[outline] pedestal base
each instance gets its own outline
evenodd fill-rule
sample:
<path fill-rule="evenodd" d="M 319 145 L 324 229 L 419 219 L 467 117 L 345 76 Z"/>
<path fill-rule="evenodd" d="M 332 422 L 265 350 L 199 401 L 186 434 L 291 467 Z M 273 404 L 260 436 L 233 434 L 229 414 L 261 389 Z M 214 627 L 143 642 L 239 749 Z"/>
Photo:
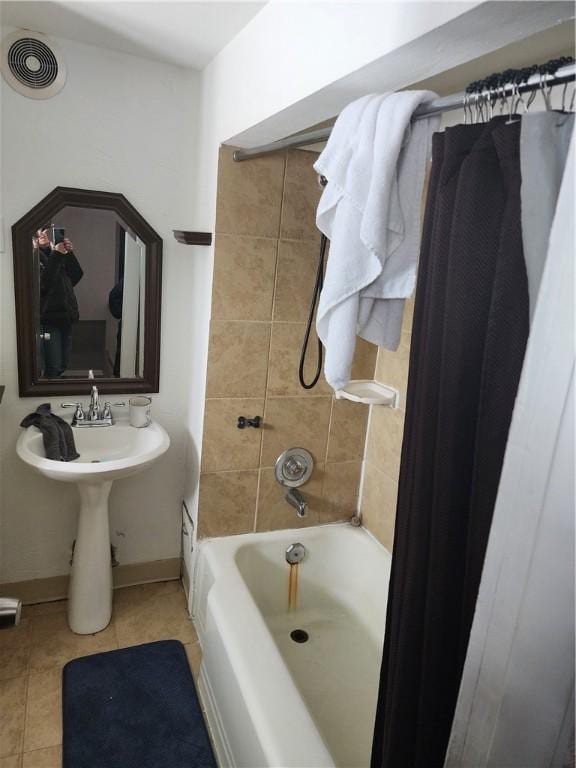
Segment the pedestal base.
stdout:
<path fill-rule="evenodd" d="M 80 634 L 93 634 L 103 629 L 109 624 L 112 613 L 112 576 L 110 542 L 108 500 L 112 481 L 95 483 L 79 483 L 78 487 L 81 501 L 69 588 L 68 605 L 68 623 L 73 632 Z"/>

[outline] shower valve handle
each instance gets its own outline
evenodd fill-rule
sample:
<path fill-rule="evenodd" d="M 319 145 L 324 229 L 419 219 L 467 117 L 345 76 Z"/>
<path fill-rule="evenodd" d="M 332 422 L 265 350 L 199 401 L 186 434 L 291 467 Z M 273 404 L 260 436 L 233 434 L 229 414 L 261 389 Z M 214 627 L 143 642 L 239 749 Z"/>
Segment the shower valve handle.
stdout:
<path fill-rule="evenodd" d="M 252 418 L 248 418 L 243 416 L 239 416 L 237 423 L 237 429 L 243 429 L 249 427 L 259 428 L 261 425 L 261 416 L 256 416 Z"/>

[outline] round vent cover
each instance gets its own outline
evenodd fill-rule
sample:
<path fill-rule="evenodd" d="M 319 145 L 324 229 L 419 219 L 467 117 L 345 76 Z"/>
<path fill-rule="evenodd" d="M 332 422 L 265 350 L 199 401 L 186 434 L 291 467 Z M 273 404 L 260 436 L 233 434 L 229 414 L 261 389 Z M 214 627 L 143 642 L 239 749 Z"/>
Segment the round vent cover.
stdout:
<path fill-rule="evenodd" d="M 25 30 L 20 30 L 8 36 L 3 42 L 2 51 L 2 72 L 6 81 L 19 93 L 30 98 L 43 99 L 52 97 L 60 91 L 65 82 L 65 67 L 60 53 L 56 45 L 42 34 Z"/>

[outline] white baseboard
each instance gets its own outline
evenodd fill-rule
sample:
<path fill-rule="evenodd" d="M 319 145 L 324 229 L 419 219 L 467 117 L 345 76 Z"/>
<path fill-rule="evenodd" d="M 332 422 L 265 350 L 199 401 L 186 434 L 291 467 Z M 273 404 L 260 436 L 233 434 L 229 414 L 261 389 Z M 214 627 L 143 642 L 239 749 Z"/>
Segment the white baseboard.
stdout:
<path fill-rule="evenodd" d="M 180 557 L 161 560 L 123 565 L 113 568 L 113 579 L 114 589 L 146 583 L 180 579 L 181 563 Z M 68 591 L 69 575 L 58 576 L 19 582 L 7 582 L 0 584 L 0 595 L 19 598 L 25 604 L 30 604 L 60 600 L 67 597 Z"/>

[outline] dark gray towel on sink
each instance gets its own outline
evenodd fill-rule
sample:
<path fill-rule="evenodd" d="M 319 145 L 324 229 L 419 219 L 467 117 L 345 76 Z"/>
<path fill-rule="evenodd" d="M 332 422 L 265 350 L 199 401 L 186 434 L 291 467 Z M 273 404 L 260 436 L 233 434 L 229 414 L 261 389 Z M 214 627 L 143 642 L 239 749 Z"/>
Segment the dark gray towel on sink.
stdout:
<path fill-rule="evenodd" d="M 36 411 L 30 414 L 23 419 L 20 426 L 26 428 L 30 426 L 36 426 L 42 433 L 45 452 L 47 458 L 57 461 L 71 461 L 80 457 L 76 449 L 72 428 L 65 420 L 52 413 L 50 404 L 46 403 L 39 406 Z"/>

